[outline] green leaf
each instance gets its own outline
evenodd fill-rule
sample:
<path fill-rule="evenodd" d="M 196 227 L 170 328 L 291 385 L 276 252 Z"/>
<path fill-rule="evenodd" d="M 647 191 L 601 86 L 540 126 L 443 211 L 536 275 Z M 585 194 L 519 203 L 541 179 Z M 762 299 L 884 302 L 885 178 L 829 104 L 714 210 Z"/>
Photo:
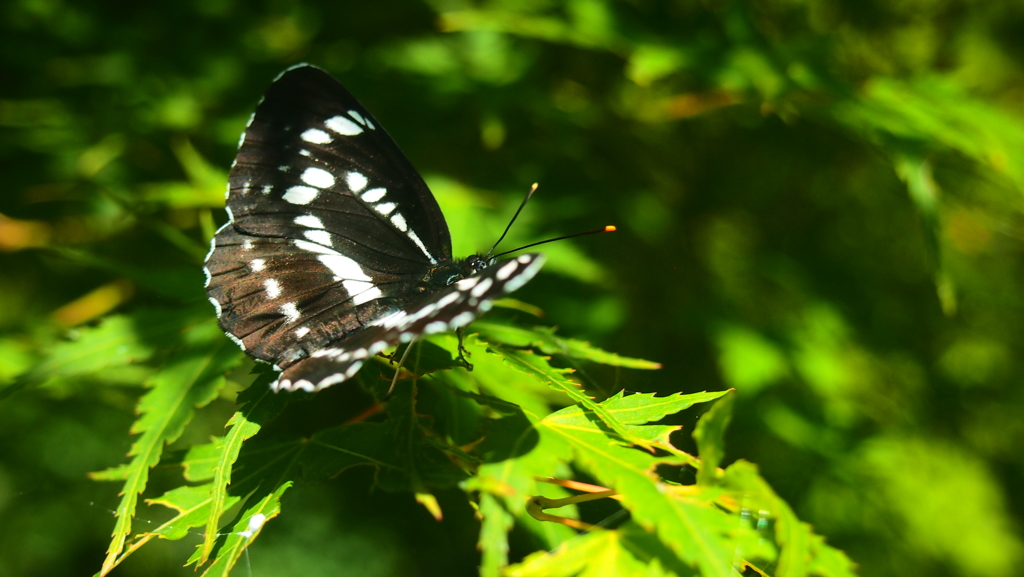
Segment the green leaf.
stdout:
<path fill-rule="evenodd" d="M 3 391 L 2 396 L 7 396 L 22 386 L 56 377 L 76 377 L 97 375 L 117 367 L 125 367 L 148 360 L 160 349 L 170 349 L 179 344 L 183 333 L 211 340 L 220 337 L 212 330 L 185 331 L 200 318 L 195 310 L 144 310 L 128 315 L 116 315 L 107 317 L 96 326 L 77 329 L 71 332 L 72 337 L 51 346 L 45 358 L 33 369 L 16 383 Z M 214 322 L 208 322 L 209 326 L 215 328 Z"/>
<path fill-rule="evenodd" d="M 605 530 L 582 535 L 551 552 L 541 551 L 527 556 L 522 563 L 509 567 L 505 574 L 511 577 L 578 577 L 623 576 L 666 577 L 676 575 L 671 571 L 665 569 L 660 559 L 646 555 L 629 541 L 625 533 L 614 530 Z"/>
<path fill-rule="evenodd" d="M 662 364 L 646 360 L 627 357 L 605 351 L 584 341 L 556 336 L 554 328 L 540 327 L 528 329 L 501 322 L 488 320 L 489 321 L 474 321 L 472 328 L 480 333 L 485 340 L 522 348 L 535 348 L 546 354 L 558 354 L 572 358 L 587 360 L 606 365 L 638 369 L 660 369 Z"/>
<path fill-rule="evenodd" d="M 245 508 L 239 519 L 232 527 L 232 531 L 226 534 L 211 566 L 203 573 L 203 577 L 227 577 L 245 550 L 261 532 L 267 521 L 277 516 L 280 512 L 280 500 L 282 495 L 293 484 L 286 482 L 281 485 L 272 493 L 268 494 L 260 499 L 253 505 Z M 190 565 L 201 558 L 203 546 L 200 546 L 189 561 Z"/>
<path fill-rule="evenodd" d="M 724 397 L 702 416 L 697 425 L 693 435 L 698 447 L 698 454 L 701 459 L 701 465 L 697 475 L 698 485 L 710 486 L 717 477 L 717 469 L 724 457 L 724 435 L 730 421 L 732 412 L 732 405 L 735 399 L 735 393 Z"/>
<path fill-rule="evenodd" d="M 311 438 L 301 461 L 305 477 L 311 481 L 326 480 L 353 466 L 368 465 L 397 472 L 401 472 L 401 465 L 392 437 L 392 426 L 388 423 L 360 422 L 335 427 L 319 432 Z"/>
<path fill-rule="evenodd" d="M 252 437 L 261 429 L 262 424 L 279 415 L 291 399 L 297 398 L 298 395 L 275 395 L 269 386 L 275 375 L 265 374 L 239 396 L 239 401 L 244 403 L 241 409 L 232 416 L 226 426 L 231 427 L 226 435 L 221 439 L 215 458 L 210 508 L 204 535 L 204 541 L 199 550 L 200 565 L 207 561 L 215 543 L 221 515 L 228 507 L 227 489 L 231 481 L 232 467 L 238 457 L 243 441 Z"/>
<path fill-rule="evenodd" d="M 567 400 L 547 385 L 546 381 L 510 367 L 505 361 L 501 350 L 493 349 L 477 335 L 471 334 L 464 339 L 464 345 L 471 355 L 469 359 L 475 367 L 472 373 L 462 370 L 455 370 L 438 373 L 435 377 L 449 383 L 458 390 L 487 392 L 500 402 L 520 407 L 525 411 L 542 416 L 548 412 L 548 408 L 550 404 L 565 405 Z M 454 334 L 432 335 L 432 341 L 450 350 L 455 350 L 457 339 Z"/>
<path fill-rule="evenodd" d="M 130 432 L 141 435 L 132 446 L 128 456 L 134 457 L 128 465 L 94 475 L 97 480 L 123 480 L 122 499 L 116 510 L 117 521 L 101 574 L 105 575 L 111 570 L 121 554 L 135 514 L 138 496 L 145 490 L 148 481 L 149 469 L 158 463 L 164 446 L 176 440 L 193 416 L 196 408 L 203 406 L 215 398 L 224 382 L 223 374 L 240 361 L 237 349 L 221 339 L 215 346 L 201 351 L 189 348 L 176 353 L 166 367 L 155 376 L 151 383 L 152 388 L 140 401 L 138 409 L 141 415 Z M 191 331 L 208 331 L 211 325 L 200 325 Z"/>
<path fill-rule="evenodd" d="M 710 402 L 720 398 L 731 391 L 705 392 L 689 394 L 676 393 L 661 397 L 657 397 L 652 393 L 642 393 L 626 395 L 621 391 L 614 396 L 602 402 L 602 406 L 621 423 L 629 425 L 638 425 L 659 420 L 667 416 L 675 414 L 687 409 L 698 403 Z"/>
<path fill-rule="evenodd" d="M 184 470 L 183 474 L 186 480 L 193 482 L 206 481 L 214 478 L 217 458 L 223 442 L 223 437 L 214 437 L 209 444 L 195 445 L 189 448 L 182 462 Z"/>
<path fill-rule="evenodd" d="M 498 577 L 502 574 L 502 570 L 508 565 L 508 534 L 514 523 L 514 517 L 505 509 L 494 495 L 485 492 L 480 494 L 478 511 L 481 518 L 481 526 L 478 547 L 482 554 L 479 574 L 483 577 Z"/>
<path fill-rule="evenodd" d="M 687 487 L 671 486 L 661 482 L 655 474 L 655 467 L 664 464 L 682 464 L 690 461 L 679 455 L 657 457 L 644 451 L 623 446 L 608 436 L 591 420 L 580 419 L 577 407 L 569 407 L 546 417 L 539 426 L 559 435 L 572 449 L 579 464 L 603 485 L 617 491 L 637 522 L 646 529 L 654 532 L 686 563 L 699 568 L 703 576 L 731 576 L 734 551 L 732 544 L 737 529 L 734 517 L 714 505 L 715 492 Z"/>
<path fill-rule="evenodd" d="M 465 478 L 465 472 L 456 467 L 447 454 L 437 448 L 434 444 L 427 442 L 416 407 L 415 388 L 410 386 L 397 390 L 388 402 L 386 411 L 389 418 L 390 430 L 390 441 L 395 451 L 400 467 L 381 469 L 378 475 L 378 483 L 387 490 L 411 490 L 416 493 L 426 492 L 430 489 L 450 487 Z"/>
<path fill-rule="evenodd" d="M 729 466 L 722 477 L 723 484 L 741 498 L 746 507 L 768 512 L 775 520 L 775 538 L 780 548 L 776 577 L 815 575 L 830 577 L 853 577 L 854 565 L 842 552 L 827 545 L 821 537 L 814 534 L 810 525 L 800 521 L 786 502 L 782 500 L 758 474 L 756 466 L 741 460 Z"/>
<path fill-rule="evenodd" d="M 601 405 L 585 394 L 580 385 L 564 376 L 572 371 L 568 369 L 552 368 L 545 358 L 531 353 L 503 347 L 500 351 L 509 365 L 546 382 L 550 386 L 567 394 L 574 402 L 590 411 L 595 415 L 609 428 L 623 439 L 630 439 L 629 431 L 620 423 Z M 647 445 L 645 440 L 637 438 L 637 443 Z"/>
<path fill-rule="evenodd" d="M 123 552 L 112 564 L 111 568 L 116 567 L 130 555 L 154 538 L 158 537 L 170 540 L 178 540 L 190 534 L 190 529 L 202 525 L 207 516 L 210 502 L 210 484 L 200 486 L 185 486 L 174 489 L 155 499 L 147 499 L 147 504 L 156 504 L 163 505 L 177 511 L 176 515 L 153 530 L 141 534 L 130 542 Z M 240 498 L 231 496 L 229 506 L 233 506 Z"/>

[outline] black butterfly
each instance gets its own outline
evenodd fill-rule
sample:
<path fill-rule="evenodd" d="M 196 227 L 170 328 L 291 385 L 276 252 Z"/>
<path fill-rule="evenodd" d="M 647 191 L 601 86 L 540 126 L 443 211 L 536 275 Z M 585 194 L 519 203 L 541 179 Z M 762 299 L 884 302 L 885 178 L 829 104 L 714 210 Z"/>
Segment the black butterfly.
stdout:
<path fill-rule="evenodd" d="M 539 254 L 527 254 L 499 263 L 488 255 L 475 255 L 463 260 L 452 259 L 450 235 L 443 214 L 425 183 L 377 121 L 331 76 L 316 67 L 301 65 L 287 70 L 273 82 L 248 123 L 230 172 L 227 200 L 228 222 L 217 232 L 206 260 L 207 293 L 216 310 L 221 328 L 253 358 L 271 363 L 281 372 L 274 389 L 317 391 L 353 377 L 366 359 L 396 343 L 463 327 L 491 307 L 492 301 L 521 287 L 537 273 L 545 258 Z"/>

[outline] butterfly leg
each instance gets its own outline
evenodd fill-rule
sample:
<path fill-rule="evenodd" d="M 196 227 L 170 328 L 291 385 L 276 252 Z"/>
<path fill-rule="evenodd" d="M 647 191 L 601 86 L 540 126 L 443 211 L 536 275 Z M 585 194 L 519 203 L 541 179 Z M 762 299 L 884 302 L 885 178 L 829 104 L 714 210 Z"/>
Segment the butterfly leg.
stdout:
<path fill-rule="evenodd" d="M 458 338 L 458 356 L 456 361 L 462 364 L 468 371 L 472 371 L 474 367 L 468 360 L 467 357 L 471 356 L 471 352 L 463 346 L 465 334 L 463 327 L 458 327 L 455 332 Z"/>

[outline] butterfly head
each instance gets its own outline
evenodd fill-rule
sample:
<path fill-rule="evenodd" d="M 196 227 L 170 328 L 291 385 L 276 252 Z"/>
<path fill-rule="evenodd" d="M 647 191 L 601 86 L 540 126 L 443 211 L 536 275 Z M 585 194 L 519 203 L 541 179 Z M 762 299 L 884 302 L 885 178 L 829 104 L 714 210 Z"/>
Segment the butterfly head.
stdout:
<path fill-rule="evenodd" d="M 417 293 L 432 292 L 453 284 L 463 279 L 477 274 L 495 263 L 497 259 L 482 255 L 473 255 L 465 259 L 446 262 L 429 270 L 416 286 Z"/>

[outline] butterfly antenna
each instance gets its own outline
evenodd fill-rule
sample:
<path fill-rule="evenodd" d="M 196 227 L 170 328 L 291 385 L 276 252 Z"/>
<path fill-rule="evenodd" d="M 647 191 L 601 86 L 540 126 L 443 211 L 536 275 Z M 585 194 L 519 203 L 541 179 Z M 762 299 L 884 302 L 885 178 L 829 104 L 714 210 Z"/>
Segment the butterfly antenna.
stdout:
<path fill-rule="evenodd" d="M 502 234 L 487 253 L 487 258 L 490 258 L 490 256 L 498 245 L 505 237 L 521 212 L 537 189 L 539 185 L 538 183 L 534 183 L 529 190 L 512 218 Z"/>
<path fill-rule="evenodd" d="M 574 233 L 525 245 L 493 256 L 493 258 L 496 258 L 528 248 L 556 241 L 582 236 L 617 231 L 616 227 L 612 225 L 609 225 L 604 227 L 592 230 Z"/>

